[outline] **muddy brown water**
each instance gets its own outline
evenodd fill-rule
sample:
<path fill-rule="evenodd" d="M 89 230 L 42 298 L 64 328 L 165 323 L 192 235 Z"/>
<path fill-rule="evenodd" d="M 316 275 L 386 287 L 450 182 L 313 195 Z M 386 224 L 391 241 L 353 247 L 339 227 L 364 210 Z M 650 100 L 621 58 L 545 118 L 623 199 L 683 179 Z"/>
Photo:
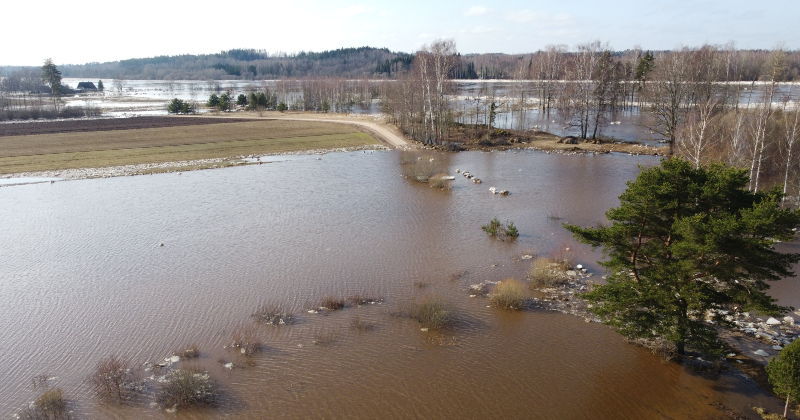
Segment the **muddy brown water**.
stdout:
<path fill-rule="evenodd" d="M 62 387 L 76 418 L 174 418 L 148 405 L 153 398 L 125 407 L 100 403 L 92 394 L 86 379 L 99 359 L 115 354 L 136 362 L 159 361 L 193 342 L 202 354 L 190 364 L 209 371 L 222 389 L 218 407 L 178 412 L 178 418 L 374 418 L 715 419 L 725 415 L 709 404 L 717 402 L 755 418 L 748 406 L 761 405 L 777 411 L 782 404 L 733 371 L 710 378 L 627 344 L 608 327 L 568 315 L 545 311 L 507 312 L 487 307 L 486 299 L 468 297 L 469 284 L 523 276 L 529 264 L 518 257 L 531 251 L 546 253 L 565 245 L 577 250 L 579 261 L 601 276 L 595 260 L 602 256 L 583 246 L 576 247 L 560 223 L 596 224 L 638 171 L 637 164 L 654 165 L 656 158 L 613 155 L 564 156 L 535 153 L 469 152 L 431 156 L 449 170 L 468 170 L 483 180 L 478 186 L 458 175 L 449 193 L 402 178 L 400 151 L 293 157 L 268 164 L 171 174 L 0 187 L 0 413 L 7 419 L 35 397 L 31 378 L 47 374 L 52 386 Z M 251 324 L 250 314 L 263 302 L 277 302 L 294 311 L 298 322 L 287 326 L 257 326 L 265 350 L 248 360 L 227 348 L 234 328 Z M 422 332 L 417 321 L 391 315 L 409 303 L 428 294 L 440 295 L 457 307 L 457 324 L 445 333 Z M 305 312 L 327 296 L 347 296 L 358 293 L 384 297 L 384 303 L 316 315 Z M 523 235 L 513 244 L 490 239 L 479 228 L 494 216 L 516 223 Z M 782 302 L 796 305 L 800 293 L 795 285 L 782 284 Z M 374 327 L 368 331 L 349 328 L 355 318 Z M 512 191 L 506 198 L 488 193 L 490 186 Z M 246 366 L 230 370 L 221 366 L 219 358 Z M 469 272 L 453 281 L 451 273 Z"/>

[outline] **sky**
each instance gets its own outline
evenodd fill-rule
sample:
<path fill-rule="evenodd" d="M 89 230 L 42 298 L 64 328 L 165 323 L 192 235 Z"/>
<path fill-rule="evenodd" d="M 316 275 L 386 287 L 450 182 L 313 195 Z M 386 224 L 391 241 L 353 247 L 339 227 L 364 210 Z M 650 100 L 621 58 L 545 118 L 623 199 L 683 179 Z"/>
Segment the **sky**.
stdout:
<path fill-rule="evenodd" d="M 42 1 L 8 1 L 2 7 L 4 40 L 0 45 L 0 65 L 41 65 L 47 57 L 57 64 L 76 64 L 168 55 L 213 53 L 234 48 L 251 48 L 277 52 L 321 51 L 349 47 L 372 46 L 410 53 L 437 39 L 453 38 L 460 53 L 520 53 L 533 52 L 553 44 L 563 44 L 571 48 L 580 43 L 598 40 L 619 51 L 639 46 L 646 50 L 665 50 L 683 46 L 733 43 L 740 49 L 771 49 L 777 46 L 792 50 L 800 49 L 800 1 L 794 0 L 636 0 L 579 1 L 575 0 L 498 0 L 488 1 L 450 0 L 356 1 L 334 0 L 244 0 L 212 3 L 141 0 L 134 2 L 113 2 L 94 0 L 78 0 L 66 2 Z"/>

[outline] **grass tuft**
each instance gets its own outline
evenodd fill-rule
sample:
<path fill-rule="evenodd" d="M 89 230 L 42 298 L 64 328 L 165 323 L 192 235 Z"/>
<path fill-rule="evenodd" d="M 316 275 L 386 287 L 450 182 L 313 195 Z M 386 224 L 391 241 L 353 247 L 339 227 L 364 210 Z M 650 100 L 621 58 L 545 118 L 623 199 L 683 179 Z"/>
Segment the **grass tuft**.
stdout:
<path fill-rule="evenodd" d="M 279 305 L 273 304 L 261 304 L 258 308 L 251 316 L 258 322 L 273 325 L 282 325 L 291 324 L 293 321 L 293 315 Z"/>
<path fill-rule="evenodd" d="M 548 288 L 558 286 L 568 282 L 569 278 L 563 265 L 548 258 L 542 257 L 538 257 L 531 263 L 531 267 L 529 271 L 528 276 L 531 282 L 531 287 L 534 289 Z"/>
<path fill-rule="evenodd" d="M 526 301 L 526 288 L 523 283 L 513 278 L 508 278 L 498 283 L 495 287 L 493 293 L 490 298 L 490 302 L 494 307 L 512 310 L 518 310 L 524 308 Z"/>
<path fill-rule="evenodd" d="M 419 321 L 423 326 L 432 330 L 442 330 L 452 326 L 455 320 L 455 310 L 454 306 L 439 296 L 432 295 L 423 298 L 413 306 L 411 313 L 411 317 Z"/>

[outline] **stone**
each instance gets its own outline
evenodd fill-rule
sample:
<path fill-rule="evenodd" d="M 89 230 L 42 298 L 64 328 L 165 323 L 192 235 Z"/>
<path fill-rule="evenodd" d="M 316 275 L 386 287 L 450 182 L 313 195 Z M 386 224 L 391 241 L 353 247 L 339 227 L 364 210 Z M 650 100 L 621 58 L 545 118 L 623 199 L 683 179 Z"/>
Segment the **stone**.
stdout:
<path fill-rule="evenodd" d="M 787 325 L 793 326 L 794 324 L 795 326 L 795 320 L 791 316 L 787 316 L 783 318 L 783 322 Z"/>
<path fill-rule="evenodd" d="M 232 369 L 233 369 L 234 365 L 232 362 L 228 362 L 230 363 L 226 363 L 223 365 L 225 368 Z"/>
<path fill-rule="evenodd" d="M 529 260 L 533 258 L 532 255 L 526 254 L 521 257 L 522 260 Z"/>
<path fill-rule="evenodd" d="M 783 347 L 779 345 L 776 345 L 772 346 L 772 349 L 777 351 L 781 351 L 783 348 Z"/>
<path fill-rule="evenodd" d="M 760 349 L 753 352 L 753 353 L 760 356 L 764 357 L 768 357 L 770 355 L 765 351 Z"/>
<path fill-rule="evenodd" d="M 774 318 L 770 317 L 766 322 L 767 325 L 773 326 L 777 325 L 781 325 L 781 321 L 778 320 Z"/>
<path fill-rule="evenodd" d="M 566 271 L 566 273 L 568 276 L 577 276 L 577 272 L 573 270 L 570 270 Z"/>

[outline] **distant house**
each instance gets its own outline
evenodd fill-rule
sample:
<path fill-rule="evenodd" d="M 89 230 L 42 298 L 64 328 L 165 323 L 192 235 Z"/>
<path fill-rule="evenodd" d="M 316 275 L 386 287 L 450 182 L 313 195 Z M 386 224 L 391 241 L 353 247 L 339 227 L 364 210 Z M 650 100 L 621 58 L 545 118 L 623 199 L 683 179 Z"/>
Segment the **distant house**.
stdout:
<path fill-rule="evenodd" d="M 97 89 L 93 82 L 79 82 L 76 90 L 81 91 L 96 91 Z"/>

